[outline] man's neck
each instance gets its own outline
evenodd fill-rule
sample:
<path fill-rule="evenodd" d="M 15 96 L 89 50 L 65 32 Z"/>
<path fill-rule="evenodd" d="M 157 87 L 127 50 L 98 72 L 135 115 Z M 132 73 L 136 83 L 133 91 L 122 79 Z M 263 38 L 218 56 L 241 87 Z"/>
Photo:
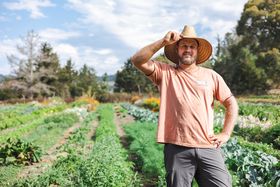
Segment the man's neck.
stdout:
<path fill-rule="evenodd" d="M 200 67 L 195 64 L 197 63 L 193 63 L 189 65 L 187 64 L 181 64 L 179 65 L 181 69 L 183 69 L 185 71 L 190 73 L 191 72 L 197 71 L 196 70 Z"/>

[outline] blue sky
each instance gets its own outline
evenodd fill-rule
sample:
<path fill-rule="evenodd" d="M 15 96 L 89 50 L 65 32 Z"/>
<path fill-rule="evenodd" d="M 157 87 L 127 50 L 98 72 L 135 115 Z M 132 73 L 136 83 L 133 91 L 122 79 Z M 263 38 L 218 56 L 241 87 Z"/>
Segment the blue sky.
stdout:
<path fill-rule="evenodd" d="M 102 75 L 106 72 L 109 74 L 113 74 L 120 70 L 126 60 L 142 47 L 155 41 L 161 38 L 170 30 L 181 32 L 184 25 L 193 25 L 196 29 L 197 35 L 207 39 L 215 46 L 217 42 L 216 39 L 218 35 L 223 37 L 226 32 L 231 32 L 237 24 L 244 6 L 247 0 L 216 0 L 214 1 L 202 0 L 93 0 L 2 0 L 0 3 L 0 74 L 6 75 L 11 73 L 12 71 L 7 59 L 7 55 L 19 55 L 16 46 L 21 44 L 21 38 L 26 36 L 28 32 L 32 30 L 38 33 L 42 42 L 47 41 L 58 55 L 63 66 L 70 57 L 78 70 L 84 63 L 95 69 L 97 75 Z M 161 49 L 156 55 L 163 52 Z"/>

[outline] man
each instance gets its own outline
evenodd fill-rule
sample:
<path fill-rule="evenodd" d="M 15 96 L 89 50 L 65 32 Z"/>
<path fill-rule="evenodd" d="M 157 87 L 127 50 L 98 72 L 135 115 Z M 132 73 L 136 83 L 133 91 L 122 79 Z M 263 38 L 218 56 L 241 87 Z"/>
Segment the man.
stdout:
<path fill-rule="evenodd" d="M 190 186 L 194 177 L 200 186 L 205 187 L 218 186 L 216 187 L 231 186 L 231 179 L 224 162 L 220 147 L 227 142 L 231 135 L 238 112 L 238 105 L 233 95 L 221 76 L 211 69 L 203 68 L 198 65 L 208 60 L 212 53 L 212 46 L 207 40 L 197 37 L 194 28 L 189 26 L 185 26 L 181 34 L 171 31 L 166 34 L 163 38 L 143 48 L 134 55 L 131 60 L 133 64 L 158 86 L 161 100 L 159 118 L 157 141 L 165 144 L 164 149 L 164 161 L 167 174 L 166 181 L 168 186 L 177 187 Z M 214 109 L 213 111 L 214 98 L 219 101 L 225 106 L 226 111 L 223 129 L 221 133 L 215 135 L 213 129 Z M 164 51 L 167 58 L 173 62 L 176 66 L 150 60 L 155 53 L 164 46 Z"/>

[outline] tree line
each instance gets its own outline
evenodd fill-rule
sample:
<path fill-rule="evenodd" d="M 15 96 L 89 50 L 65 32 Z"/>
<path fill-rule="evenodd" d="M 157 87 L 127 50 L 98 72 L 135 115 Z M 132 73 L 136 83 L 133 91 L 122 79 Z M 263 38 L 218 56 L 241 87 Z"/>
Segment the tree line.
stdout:
<path fill-rule="evenodd" d="M 80 70 L 75 70 L 74 65 L 71 59 L 67 60 L 66 65 L 62 66 L 60 63 L 57 53 L 54 52 L 52 46 L 46 42 L 39 42 L 39 35 L 33 31 L 29 31 L 26 37 L 22 38 L 22 45 L 17 45 L 17 48 L 19 55 L 11 55 L 7 57 L 14 73 L 1 83 L 0 88 L 0 99 L 2 100 L 14 98 L 26 98 L 33 99 L 37 98 L 57 96 L 65 98 L 72 98 L 84 95 L 86 94 L 92 97 L 100 97 L 101 94 L 108 91 L 108 86 L 106 82 L 107 74 L 104 74 L 102 80 L 98 80 L 95 70 L 85 64 Z"/>

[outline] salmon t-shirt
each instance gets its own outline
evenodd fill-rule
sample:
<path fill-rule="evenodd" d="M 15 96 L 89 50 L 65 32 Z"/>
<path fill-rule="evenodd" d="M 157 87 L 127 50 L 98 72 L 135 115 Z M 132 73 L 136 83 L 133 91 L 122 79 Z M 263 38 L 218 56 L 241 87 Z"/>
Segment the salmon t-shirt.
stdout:
<path fill-rule="evenodd" d="M 154 72 L 150 75 L 147 76 L 152 82 L 158 86 L 160 93 L 160 107 L 157 137 L 157 143 L 170 143 L 188 147 L 208 148 L 215 147 L 210 141 L 208 137 L 214 134 L 213 130 L 214 110 L 214 98 L 223 103 L 227 99 L 233 95 L 221 76 L 211 69 L 200 67 L 200 66 L 192 72 L 187 72 L 181 68 L 166 64 L 154 61 L 155 67 Z"/>

